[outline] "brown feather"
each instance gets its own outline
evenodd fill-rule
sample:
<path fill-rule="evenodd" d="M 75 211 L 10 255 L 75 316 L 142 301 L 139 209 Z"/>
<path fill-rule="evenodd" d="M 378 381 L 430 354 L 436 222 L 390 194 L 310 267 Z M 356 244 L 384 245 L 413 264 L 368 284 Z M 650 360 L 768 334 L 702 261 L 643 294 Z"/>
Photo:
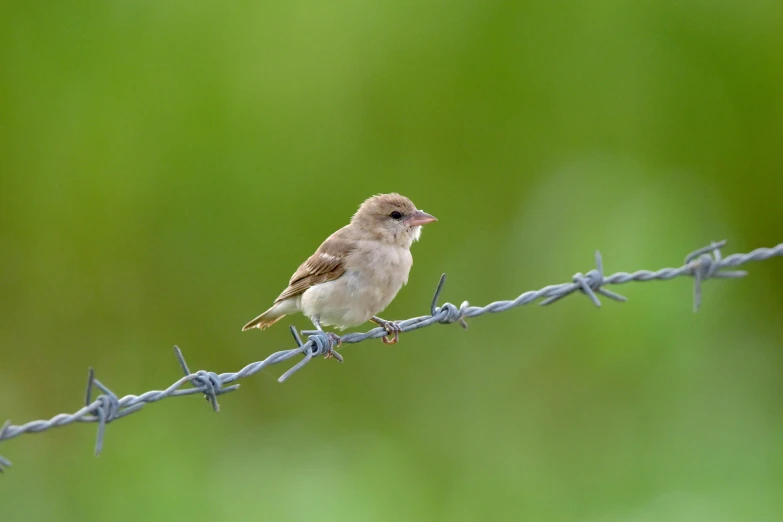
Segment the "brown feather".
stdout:
<path fill-rule="evenodd" d="M 276 317 L 269 318 L 269 312 L 273 311 L 274 307 L 269 310 L 263 314 L 262 314 L 246 324 L 242 329 L 243 332 L 252 328 L 258 328 L 262 330 L 272 325 L 284 317 L 285 317 L 285 313 Z"/>
<path fill-rule="evenodd" d="M 324 241 L 312 256 L 302 263 L 289 281 L 289 285 L 276 299 L 275 304 L 284 300 L 301 294 L 312 286 L 337 279 L 346 271 L 345 259 L 352 250 L 351 242 L 343 238 L 345 226 Z"/>

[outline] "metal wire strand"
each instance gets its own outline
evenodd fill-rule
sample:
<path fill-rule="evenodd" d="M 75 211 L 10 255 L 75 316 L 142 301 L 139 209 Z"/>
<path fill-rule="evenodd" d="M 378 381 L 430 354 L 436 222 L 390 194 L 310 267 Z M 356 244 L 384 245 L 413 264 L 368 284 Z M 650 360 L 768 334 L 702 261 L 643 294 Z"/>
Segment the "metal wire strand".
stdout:
<path fill-rule="evenodd" d="M 252 362 L 239 371 L 219 374 L 201 370 L 192 374 L 180 349 L 175 346 L 174 352 L 180 366 L 185 375 L 165 389 L 148 391 L 140 395 L 129 395 L 119 398 L 107 387 L 95 378 L 94 370 L 90 368 L 83 407 L 75 412 L 58 414 L 47 420 L 37 420 L 14 426 L 9 419 L 0 427 L 0 441 L 11 439 L 25 433 L 36 433 L 78 422 L 98 422 L 95 446 L 96 456 L 101 454 L 107 424 L 138 411 L 147 404 L 171 397 L 202 393 L 215 412 L 220 412 L 217 396 L 239 389 L 239 384 L 227 385 L 240 379 L 248 377 L 269 366 L 280 363 L 301 355 L 302 359 L 280 376 L 278 382 L 283 382 L 319 355 L 343 362 L 343 357 L 335 350 L 339 343 L 356 343 L 384 337 L 388 333 L 382 326 L 363 333 L 349 333 L 341 337 L 316 330 L 301 332 L 308 336 L 304 343 L 298 331 L 291 325 L 291 331 L 297 346 L 291 349 L 275 352 L 262 361 Z M 458 307 L 450 303 L 437 304 L 446 279 L 445 273 L 441 276 L 430 305 L 430 314 L 395 322 L 403 333 L 437 324 L 459 323 L 463 328 L 468 328 L 467 319 L 490 313 L 502 312 L 537 301 L 546 306 L 576 292 L 586 295 L 595 306 L 601 306 L 598 295 L 620 302 L 627 300 L 624 296 L 606 289 L 606 285 L 619 285 L 634 281 L 670 280 L 678 277 L 689 276 L 694 278 L 693 301 L 694 311 L 698 311 L 702 298 L 702 285 L 705 280 L 717 278 L 740 278 L 747 275 L 746 271 L 724 270 L 753 261 L 760 261 L 783 255 L 783 242 L 771 248 L 759 248 L 748 253 L 722 257 L 720 250 L 727 242 L 721 240 L 687 254 L 683 265 L 678 268 L 663 268 L 656 271 L 640 270 L 632 273 L 618 272 L 605 277 L 602 258 L 598 251 L 595 255 L 596 267 L 585 273 L 576 273 L 570 282 L 546 286 L 538 290 L 528 291 L 511 300 L 492 302 L 482 307 L 470 306 L 466 300 Z M 0 456 L 0 473 L 12 463 Z M 102 393 L 92 399 L 93 388 L 97 388 Z"/>

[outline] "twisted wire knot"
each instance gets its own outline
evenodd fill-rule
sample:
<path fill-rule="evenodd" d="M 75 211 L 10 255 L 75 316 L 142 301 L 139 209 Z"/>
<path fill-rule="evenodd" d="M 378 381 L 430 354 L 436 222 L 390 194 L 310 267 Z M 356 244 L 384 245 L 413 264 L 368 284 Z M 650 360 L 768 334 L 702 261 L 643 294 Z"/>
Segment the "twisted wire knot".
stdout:
<path fill-rule="evenodd" d="M 551 296 L 539 303 L 543 306 L 548 305 L 578 290 L 587 295 L 596 306 L 600 307 L 601 303 L 596 294 L 597 293 L 619 302 L 625 302 L 627 298 L 617 293 L 603 288 L 606 280 L 604 274 L 602 257 L 599 251 L 596 251 L 595 256 L 596 268 L 592 269 L 585 274 L 578 272 L 572 278 L 572 284 L 564 288 L 556 295 Z"/>
<path fill-rule="evenodd" d="M 305 357 L 277 379 L 281 383 L 288 379 L 290 376 L 312 360 L 316 355 L 323 355 L 327 358 L 333 358 L 342 364 L 343 356 L 335 350 L 342 342 L 341 338 L 335 334 L 321 330 L 316 330 L 302 331 L 302 333 L 308 336 L 308 341 L 303 343 L 301 338 L 295 327 L 289 326 L 290 330 L 297 344 L 297 348 L 273 354 L 269 359 L 279 362 L 300 353 Z"/>
<path fill-rule="evenodd" d="M 446 280 L 445 272 L 440 278 L 431 302 L 430 309 L 430 315 L 437 318 L 442 312 L 446 312 L 444 316 L 437 321 L 442 324 L 449 324 L 457 322 L 465 329 L 469 327 L 465 319 L 466 312 L 469 305 L 467 301 L 464 301 L 459 308 L 449 302 L 441 306 L 436 305 Z"/>
<path fill-rule="evenodd" d="M 94 412 L 92 414 L 94 419 L 97 419 L 98 425 L 96 436 L 95 451 L 95 455 L 99 456 L 102 451 L 104 437 L 106 425 L 113 420 L 122 416 L 122 412 L 118 397 L 108 388 L 95 378 L 94 368 L 90 368 L 88 374 L 88 381 L 85 396 L 85 406 L 91 406 L 97 403 Z M 93 386 L 97 387 L 102 393 L 95 398 L 95 402 L 92 401 L 91 396 Z M 144 404 L 138 404 L 127 409 L 127 414 L 140 409 Z"/>
<path fill-rule="evenodd" d="M 687 255 L 685 259 L 685 264 L 689 267 L 694 278 L 694 293 L 693 308 L 694 312 L 698 311 L 701 303 L 702 297 L 701 285 L 703 281 L 715 275 L 720 266 L 721 255 L 720 248 L 726 244 L 726 240 L 719 242 L 714 242 Z"/>
<path fill-rule="evenodd" d="M 720 267 L 718 250 L 716 250 L 716 255 L 718 255 L 718 259 L 715 258 L 706 253 L 701 255 L 691 263 L 692 268 L 694 275 L 703 281 L 713 276 Z"/>
<path fill-rule="evenodd" d="M 106 424 L 107 424 L 116 418 L 119 412 L 119 405 L 117 397 L 112 395 L 102 394 L 95 398 L 100 404 L 95 413 L 98 418 L 98 429 L 96 438 L 95 455 L 99 456 L 102 451 L 104 437 Z"/>
<path fill-rule="evenodd" d="M 217 397 L 222 389 L 222 379 L 215 373 L 202 370 L 198 370 L 191 381 L 193 385 L 203 390 L 206 400 L 210 401 L 215 411 L 219 413 L 219 405 L 217 401 Z"/>
<path fill-rule="evenodd" d="M 101 394 L 94 399 L 100 403 L 95 413 L 98 418 L 100 423 L 109 423 L 117 417 L 120 410 L 119 401 L 117 397 L 113 395 Z"/>
<path fill-rule="evenodd" d="M 221 394 L 223 381 L 220 376 L 214 372 L 208 372 L 203 370 L 199 370 L 194 374 L 191 373 L 182 353 L 178 346 L 174 346 L 175 354 L 182 369 L 186 377 L 191 377 L 191 384 L 203 392 L 206 400 L 210 402 L 214 411 L 219 413 L 220 409 L 217 399 L 217 395 Z M 227 391 L 233 391 L 237 385 L 228 388 Z"/>
<path fill-rule="evenodd" d="M 309 351 L 312 356 L 329 354 L 333 349 L 336 341 L 325 332 L 321 331 L 315 331 L 308 336 L 308 342 L 304 344 L 309 347 Z"/>
<path fill-rule="evenodd" d="M 603 285 L 603 275 L 595 269 L 592 269 L 585 275 L 580 272 L 576 273 L 572 278 L 573 283 L 577 284 L 580 290 L 587 295 L 596 306 L 600 306 L 600 301 L 594 293 Z"/>
<path fill-rule="evenodd" d="M 702 296 L 701 285 L 704 280 L 711 278 L 740 278 L 747 275 L 747 271 L 719 271 L 723 266 L 722 261 L 721 248 L 727 244 L 726 240 L 717 242 L 713 242 L 709 245 L 694 251 L 687 255 L 685 259 L 685 263 L 694 279 L 694 301 L 693 308 L 694 312 L 698 311 L 701 303 Z"/>
<path fill-rule="evenodd" d="M 463 328 L 467 328 L 468 326 L 465 320 L 465 314 L 470 304 L 464 300 L 458 309 L 454 304 L 448 302 L 435 308 L 433 316 L 439 317 L 438 322 L 444 324 L 450 324 L 458 321 Z"/>
<path fill-rule="evenodd" d="M 602 273 L 597 269 L 592 269 L 585 275 L 579 272 L 573 276 L 572 281 L 581 285 L 586 284 L 591 290 L 597 290 L 604 284 L 604 278 Z"/>
<path fill-rule="evenodd" d="M 323 355 L 327 358 L 334 358 L 340 362 L 343 362 L 343 358 L 336 350 L 342 343 L 341 337 L 331 332 L 327 332 L 320 330 L 303 331 L 304 334 L 308 335 L 308 341 L 303 345 L 295 332 L 295 329 L 291 328 L 300 349 L 304 351 L 307 360 L 318 355 Z"/>

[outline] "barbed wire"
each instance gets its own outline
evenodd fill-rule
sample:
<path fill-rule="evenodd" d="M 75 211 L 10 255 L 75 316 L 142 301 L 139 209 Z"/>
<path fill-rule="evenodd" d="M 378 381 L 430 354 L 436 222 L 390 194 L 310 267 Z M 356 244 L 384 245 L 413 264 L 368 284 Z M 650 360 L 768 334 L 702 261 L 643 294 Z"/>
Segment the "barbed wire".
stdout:
<path fill-rule="evenodd" d="M 219 412 L 218 396 L 238 389 L 240 384 L 228 385 L 238 380 L 252 375 L 269 366 L 286 361 L 298 355 L 303 355 L 302 359 L 280 376 L 278 381 L 283 382 L 320 354 L 343 363 L 343 358 L 335 349 L 344 343 L 350 344 L 386 336 L 389 332 L 381 326 L 363 333 L 349 333 L 342 336 L 317 330 L 301 331 L 309 338 L 303 342 L 299 332 L 291 325 L 291 331 L 298 347 L 273 353 L 263 360 L 249 364 L 237 372 L 219 373 L 201 370 L 192 374 L 179 347 L 174 347 L 175 355 L 185 375 L 164 390 L 152 390 L 139 395 L 127 395 L 120 398 L 96 378 L 93 368 L 89 369 L 84 406 L 75 412 L 59 414 L 47 420 L 37 420 L 13 426 L 8 419 L 0 429 L 0 441 L 11 439 L 25 433 L 36 433 L 78 422 L 98 422 L 94 455 L 99 456 L 102 451 L 106 424 L 136 412 L 147 404 L 170 397 L 201 394 L 210 402 L 214 411 Z M 723 258 L 720 250 L 727 241 L 714 242 L 687 255 L 682 266 L 678 268 L 664 268 L 654 271 L 619 272 L 604 277 L 602 257 L 598 251 L 595 255 L 596 267 L 585 274 L 576 273 L 570 282 L 546 286 L 538 290 L 525 292 L 512 300 L 496 301 L 482 307 L 470 306 L 466 300 L 458 307 L 450 303 L 437 306 L 446 278 L 444 273 L 440 279 L 431 302 L 430 314 L 396 322 L 401 332 L 408 332 L 438 323 L 443 324 L 459 323 L 463 328 L 467 328 L 466 319 L 489 313 L 498 313 L 539 300 L 541 305 L 549 305 L 576 292 L 584 293 L 596 306 L 602 306 L 597 294 L 623 303 L 627 298 L 603 287 L 636 281 L 669 280 L 683 276 L 694 277 L 694 311 L 698 311 L 701 301 L 701 288 L 703 281 L 713 278 L 741 278 L 748 274 L 744 271 L 724 269 L 783 255 L 783 242 L 771 248 L 758 248 L 746 254 L 733 254 Z M 0 472 L 12 463 L 0 456 Z M 93 388 L 100 390 L 101 394 L 92 399 Z M 188 382 L 193 387 L 182 389 Z"/>

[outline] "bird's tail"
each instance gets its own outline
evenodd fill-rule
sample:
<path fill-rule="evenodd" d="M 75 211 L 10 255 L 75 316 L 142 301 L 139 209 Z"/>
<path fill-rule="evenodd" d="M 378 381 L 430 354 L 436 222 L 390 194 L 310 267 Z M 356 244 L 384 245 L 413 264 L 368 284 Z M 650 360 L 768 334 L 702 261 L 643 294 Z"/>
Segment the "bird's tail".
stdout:
<path fill-rule="evenodd" d="M 241 330 L 244 331 L 254 328 L 258 328 L 262 330 L 272 325 L 276 322 L 285 317 L 285 313 L 281 312 L 278 305 L 275 305 L 245 325 Z"/>

